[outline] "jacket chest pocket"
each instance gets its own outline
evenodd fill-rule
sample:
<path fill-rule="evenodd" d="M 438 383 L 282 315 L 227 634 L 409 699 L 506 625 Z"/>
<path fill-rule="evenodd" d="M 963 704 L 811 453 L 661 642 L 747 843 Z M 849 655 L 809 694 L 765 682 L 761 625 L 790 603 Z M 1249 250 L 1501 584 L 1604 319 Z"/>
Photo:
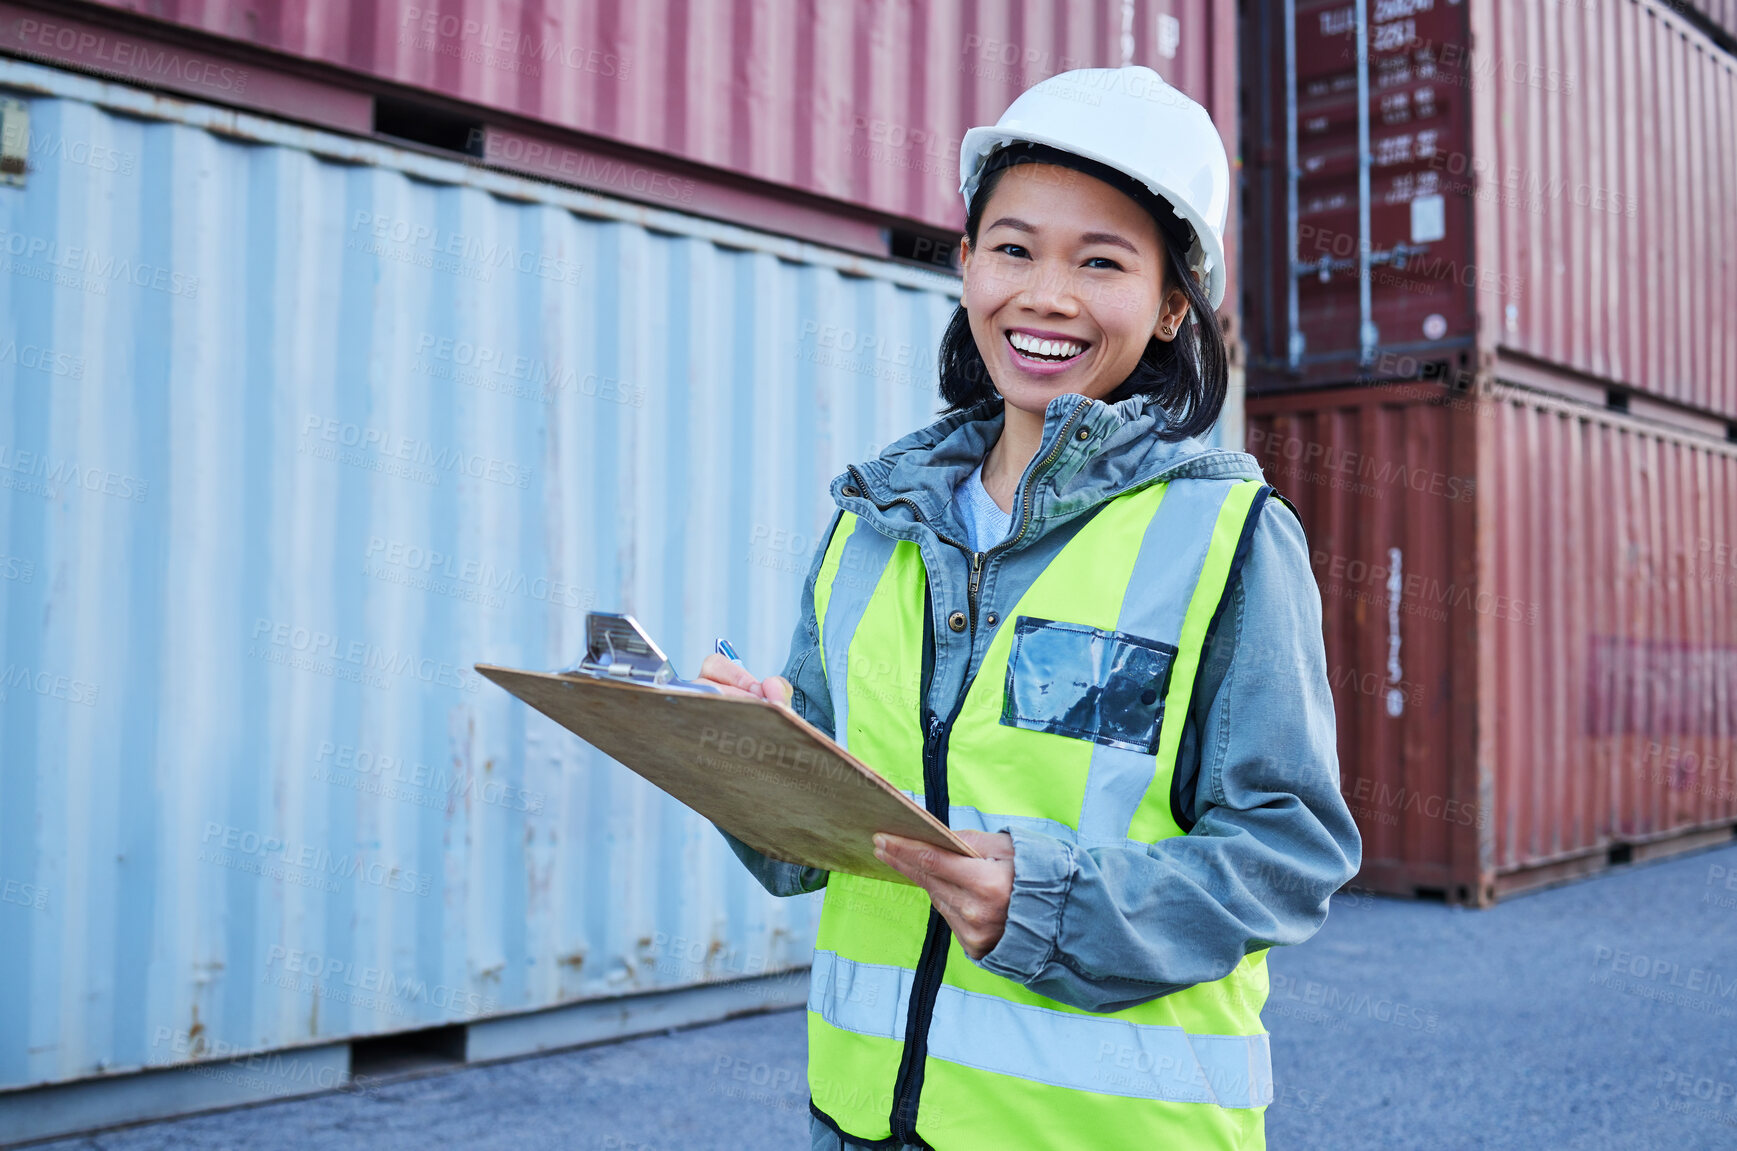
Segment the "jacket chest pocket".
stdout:
<path fill-rule="evenodd" d="M 1008 664 L 1001 724 L 1057 734 L 1151 754 L 1156 748 L 1165 695 L 1177 647 L 1129 633 L 1021 615 L 1016 619 Z"/>

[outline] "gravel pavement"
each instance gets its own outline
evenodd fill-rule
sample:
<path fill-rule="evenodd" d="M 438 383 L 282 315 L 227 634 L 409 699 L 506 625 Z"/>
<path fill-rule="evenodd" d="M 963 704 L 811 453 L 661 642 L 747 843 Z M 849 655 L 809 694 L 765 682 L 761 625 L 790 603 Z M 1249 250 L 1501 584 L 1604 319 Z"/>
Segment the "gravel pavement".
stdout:
<path fill-rule="evenodd" d="M 1278 1095 L 1267 1113 L 1269 1147 L 1338 1151 L 1485 1148 L 1704 1151 L 1737 1148 L 1737 878 L 1737 845 L 1660 862 L 1623 867 L 1598 878 L 1510 899 L 1486 912 L 1341 892 L 1328 922 L 1311 941 L 1271 956 L 1272 989 L 1264 1017 L 1272 1036 Z M 579 1148 L 600 1151 L 735 1151 L 807 1148 L 804 1015 L 785 1011 L 607 1045 L 433 1074 L 339 1094 L 240 1109 L 36 1146 L 57 1151 L 238 1148 L 427 1151 L 436 1148 Z"/>

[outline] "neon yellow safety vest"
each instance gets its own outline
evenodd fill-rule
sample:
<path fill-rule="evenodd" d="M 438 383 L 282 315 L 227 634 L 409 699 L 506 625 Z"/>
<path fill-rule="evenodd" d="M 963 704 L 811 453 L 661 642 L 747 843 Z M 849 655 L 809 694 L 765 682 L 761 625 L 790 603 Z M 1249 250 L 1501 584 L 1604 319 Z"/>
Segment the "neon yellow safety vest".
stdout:
<path fill-rule="evenodd" d="M 1139 487 L 1108 501 L 1050 560 L 996 629 L 981 666 L 949 718 L 924 720 L 927 574 L 916 543 L 886 537 L 851 512 L 840 515 L 817 576 L 814 600 L 838 741 L 897 786 L 957 827 L 1025 826 L 1086 848 L 1105 845 L 1136 847 L 1181 834 L 1170 799 L 1181 736 L 1209 629 L 1230 584 L 1234 561 L 1270 489 L 1258 482 L 1185 478 Z M 1259 1016 L 1269 989 L 1264 951 L 1256 951 L 1224 977 L 1111 1013 L 1093 1013 L 1048 998 L 972 963 L 920 888 L 833 872 L 826 885 L 812 968 L 808 1021 L 810 1104 L 825 1122 L 860 1142 L 896 1139 L 945 1151 L 1014 1151 L 1018 1149 L 1264 1147 L 1264 1110 L 1272 1095 L 1270 1048 Z M 1083 669 L 1092 683 L 1050 690 L 1055 669 Z"/>

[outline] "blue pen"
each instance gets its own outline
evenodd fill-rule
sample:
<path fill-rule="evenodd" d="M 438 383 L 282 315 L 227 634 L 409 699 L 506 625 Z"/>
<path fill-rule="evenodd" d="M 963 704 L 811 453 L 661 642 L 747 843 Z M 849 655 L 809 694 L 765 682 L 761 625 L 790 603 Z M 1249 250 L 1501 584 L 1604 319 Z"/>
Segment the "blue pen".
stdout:
<path fill-rule="evenodd" d="M 716 639 L 715 650 L 718 654 L 724 655 L 727 659 L 738 666 L 745 666 L 733 647 L 726 639 L 720 637 Z"/>

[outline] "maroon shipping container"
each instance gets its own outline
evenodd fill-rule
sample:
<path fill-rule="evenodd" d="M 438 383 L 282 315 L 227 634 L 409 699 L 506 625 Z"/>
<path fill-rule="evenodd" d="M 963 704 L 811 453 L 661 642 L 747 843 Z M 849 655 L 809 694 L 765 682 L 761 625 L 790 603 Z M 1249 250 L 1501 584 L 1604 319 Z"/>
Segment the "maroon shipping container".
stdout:
<path fill-rule="evenodd" d="M 1249 443 L 1272 481 L 1301 509 L 1319 585 L 1339 733 L 1343 791 L 1364 836 L 1362 883 L 1376 890 L 1485 904 L 1503 894 L 1602 869 L 1611 863 L 1731 839 L 1737 817 L 1737 447 L 1627 416 L 1511 387 L 1479 398 L 1424 383 L 1268 394 L 1248 401 Z"/>
<path fill-rule="evenodd" d="M 35 12 L 0 3 L 0 48 L 114 71 L 114 52 L 93 59 L 91 31 L 182 40 L 209 51 L 242 53 L 254 66 L 253 88 L 273 65 L 329 82 L 335 93 L 324 101 L 299 91 L 266 109 L 360 132 L 372 103 L 350 98 L 355 90 L 475 114 L 484 138 L 478 153 L 486 162 L 630 198 L 726 218 L 878 255 L 888 254 L 887 223 L 904 221 L 950 234 L 963 227 L 957 154 L 966 129 L 994 121 L 1016 95 L 1043 77 L 1072 68 L 1146 64 L 1210 109 L 1232 156 L 1237 156 L 1236 7 L 1233 0 L 1134 0 L 1132 4 L 1031 0 L 1012 6 L 949 0 L 838 4 L 798 0 L 85 0 Z M 788 191 L 787 202 L 814 205 L 815 218 L 760 212 L 724 193 L 750 182 Z M 185 85 L 185 77 L 163 70 L 129 77 L 223 102 L 250 105 L 249 91 Z M 32 36 L 18 33 L 18 19 L 35 19 Z M 856 210 L 822 218 L 827 203 Z"/>
<path fill-rule="evenodd" d="M 1251 100 L 1245 132 L 1254 202 L 1247 206 L 1253 247 L 1269 254 L 1269 275 L 1250 281 L 1251 367 L 1298 366 L 1303 382 L 1340 381 L 1357 375 L 1362 345 L 1392 351 L 1470 348 L 1476 309 L 1459 270 L 1468 262 L 1473 221 L 1470 199 L 1449 194 L 1435 158 L 1471 135 L 1470 103 L 1464 89 L 1453 82 L 1456 47 L 1465 43 L 1465 7 L 1421 0 L 1404 4 L 1405 18 L 1372 21 L 1362 31 L 1370 47 L 1365 68 L 1356 66 L 1357 7 L 1340 1 L 1285 4 L 1249 20 L 1244 36 Z M 1285 273 L 1295 250 L 1295 275 Z M 1284 179 L 1293 166 L 1298 179 Z"/>
<path fill-rule="evenodd" d="M 1612 392 L 1635 411 L 1723 435 L 1737 413 L 1737 204 L 1737 61 L 1693 21 L 1655 0 L 1540 5 L 1529 0 L 1287 0 L 1245 23 L 1244 60 L 1252 90 L 1245 126 L 1250 249 L 1268 253 L 1268 275 L 1246 278 L 1251 391 L 1339 384 L 1400 376 L 1506 378 L 1602 404 Z"/>

